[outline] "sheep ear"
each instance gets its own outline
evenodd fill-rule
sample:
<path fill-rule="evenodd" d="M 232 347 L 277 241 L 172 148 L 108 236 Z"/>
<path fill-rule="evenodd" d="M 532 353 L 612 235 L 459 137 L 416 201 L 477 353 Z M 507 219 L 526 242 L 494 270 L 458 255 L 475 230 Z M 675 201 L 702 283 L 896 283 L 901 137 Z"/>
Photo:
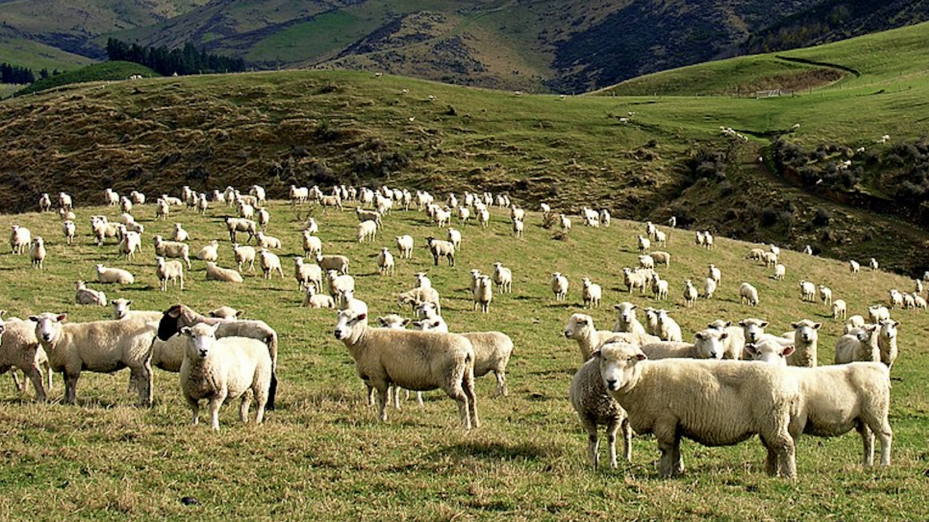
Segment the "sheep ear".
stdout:
<path fill-rule="evenodd" d="M 590 356 L 590 359 L 594 359 L 594 358 L 598 359 L 601 358 L 601 350 L 597 349 L 599 350 L 594 351 Z"/>
<path fill-rule="evenodd" d="M 635 355 L 635 359 L 638 361 L 642 361 L 647 360 L 647 355 L 643 353 L 638 353 Z"/>
<path fill-rule="evenodd" d="M 727 339 L 729 336 L 728 332 L 722 332 L 722 334 L 720 336 L 720 340 Z"/>
<path fill-rule="evenodd" d="M 766 328 L 767 327 L 769 323 L 766 321 L 762 321 L 760 325 L 762 328 Z"/>
<path fill-rule="evenodd" d="M 782 354 L 785 358 L 791 355 L 795 352 L 795 347 L 794 345 L 790 345 L 783 348 Z"/>
<path fill-rule="evenodd" d="M 367 318 L 367 314 L 365 313 L 359 314 L 356 318 L 357 321 L 366 320 Z"/>
<path fill-rule="evenodd" d="M 127 306 L 132 305 L 133 301 L 130 300 L 126 302 L 126 304 Z"/>
<path fill-rule="evenodd" d="M 695 338 L 699 340 L 703 340 L 704 338 L 704 334 L 703 336 L 702 332 L 699 332 L 695 334 Z"/>
<path fill-rule="evenodd" d="M 4 316 L 7 312 L 5 309 L 0 309 L 0 317 Z"/>
<path fill-rule="evenodd" d="M 743 319 L 741 322 L 740 320 L 738 324 L 743 327 L 745 326 L 745 322 Z"/>
<path fill-rule="evenodd" d="M 748 353 L 754 357 L 758 354 L 757 348 L 755 344 L 749 343 L 744 345 L 744 350 Z"/>
<path fill-rule="evenodd" d="M 795 329 L 799 327 L 797 325 L 800 323 L 796 322 L 792 322 L 791 325 L 791 327 Z"/>
<path fill-rule="evenodd" d="M 39 320 L 38 316 L 32 315 L 33 316 L 29 316 L 29 320 L 33 322 L 39 322 Z"/>
<path fill-rule="evenodd" d="M 404 327 L 408 325 L 412 322 L 412 319 L 404 319 L 402 323 L 402 324 Z"/>
<path fill-rule="evenodd" d="M 64 322 L 67 318 L 67 314 L 65 313 L 60 313 L 56 318 L 57 321 L 60 322 Z"/>
<path fill-rule="evenodd" d="M 0 325 L 0 334 L 2 334 L 5 330 L 5 326 L 1 324 Z"/>
<path fill-rule="evenodd" d="M 243 310 L 238 310 L 236 314 L 234 315 L 238 318 L 244 315 L 245 309 L 241 309 Z"/>
<path fill-rule="evenodd" d="M 822 324 L 823 323 L 815 323 L 813 327 L 814 329 L 818 329 L 821 328 Z"/>
<path fill-rule="evenodd" d="M 620 310 L 620 305 L 616 304 L 617 305 L 613 305 L 613 308 L 617 310 Z"/>
<path fill-rule="evenodd" d="M 179 318 L 181 314 L 181 310 L 180 305 L 172 305 L 164 314 L 175 319 Z"/>
<path fill-rule="evenodd" d="M 382 326 L 386 326 L 386 321 L 384 317 L 378 317 L 377 319 Z"/>
<path fill-rule="evenodd" d="M 900 323 L 899 321 L 894 321 L 894 327 L 897 328 L 899 327 Z"/>
<path fill-rule="evenodd" d="M 191 334 L 191 327 L 187 326 L 185 326 L 180 329 L 180 333 L 184 335 L 190 336 Z"/>

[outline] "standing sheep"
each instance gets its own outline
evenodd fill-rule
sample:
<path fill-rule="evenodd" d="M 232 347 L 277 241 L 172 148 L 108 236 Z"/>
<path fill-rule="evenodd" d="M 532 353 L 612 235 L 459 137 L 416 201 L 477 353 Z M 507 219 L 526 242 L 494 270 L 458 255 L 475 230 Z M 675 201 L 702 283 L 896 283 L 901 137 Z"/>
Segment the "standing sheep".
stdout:
<path fill-rule="evenodd" d="M 265 279 L 271 279 L 273 272 L 278 272 L 282 279 L 285 277 L 281 265 L 280 258 L 275 254 L 264 248 L 263 248 L 258 251 L 258 257 Z"/>
<path fill-rule="evenodd" d="M 744 281 L 740 286 L 740 295 L 742 304 L 748 304 L 754 307 L 758 305 L 759 301 L 758 296 L 757 289 L 748 283 Z"/>
<path fill-rule="evenodd" d="M 552 273 L 551 288 L 555 296 L 556 301 L 565 301 L 569 286 L 569 280 L 559 272 Z"/>
<path fill-rule="evenodd" d="M 220 325 L 210 325 L 201 323 L 191 327 L 183 327 L 180 332 L 188 338 L 184 360 L 180 369 L 180 384 L 185 399 L 193 412 L 191 424 L 199 424 L 199 400 L 208 399 L 211 412 L 211 426 L 214 431 L 219 431 L 219 408 L 225 402 L 241 396 L 240 418 L 243 423 L 247 423 L 250 403 L 253 397 L 256 403 L 256 425 L 263 422 L 265 408 L 269 397 L 273 364 L 266 346 L 260 340 L 238 337 L 216 338 L 216 332 Z"/>
<path fill-rule="evenodd" d="M 847 305 L 845 301 L 841 299 L 838 299 L 833 302 L 832 307 L 832 315 L 834 320 L 846 320 L 847 316 Z"/>
<path fill-rule="evenodd" d="M 31 264 L 33 268 L 40 269 L 44 269 L 44 261 L 47 256 L 47 251 L 45 247 L 44 240 L 41 236 L 36 236 L 33 240 L 30 247 L 29 252 L 31 260 Z"/>
<path fill-rule="evenodd" d="M 165 240 L 159 235 L 154 235 L 153 245 L 156 255 L 167 258 L 178 258 L 184 261 L 188 270 L 192 269 L 189 254 L 189 244 Z"/>
<path fill-rule="evenodd" d="M 512 293 L 512 273 L 511 269 L 504 267 L 502 263 L 498 262 L 493 263 L 494 271 L 492 275 L 493 281 L 499 293 Z"/>
<path fill-rule="evenodd" d="M 377 258 L 378 273 L 381 275 L 394 275 L 396 270 L 394 258 L 387 247 L 383 247 Z"/>
<path fill-rule="evenodd" d="M 625 461 L 631 462 L 631 445 L 632 433 L 625 410 L 608 394 L 600 373 L 600 361 L 593 357 L 584 363 L 573 377 L 569 393 L 569 399 L 577 414 L 582 426 L 588 435 L 588 453 L 594 469 L 599 467 L 599 449 L 598 426 L 605 425 L 609 455 L 609 468 L 617 468 L 616 438 L 618 430 L 622 427 L 623 439 L 623 456 Z"/>
<path fill-rule="evenodd" d="M 475 311 L 480 305 L 482 313 L 489 313 L 489 308 L 493 295 L 493 285 L 490 276 L 480 276 L 476 287 L 473 292 L 474 306 Z"/>
<path fill-rule="evenodd" d="M 12 254 L 20 255 L 26 252 L 30 246 L 32 239 L 31 233 L 27 228 L 16 225 L 11 225 L 11 230 L 10 243 Z"/>
<path fill-rule="evenodd" d="M 455 267 L 455 248 L 452 242 L 438 240 L 430 236 L 425 239 L 434 259 L 435 266 L 438 266 L 440 257 L 445 257 L 449 266 Z"/>
<path fill-rule="evenodd" d="M 173 286 L 178 285 L 181 291 L 183 291 L 183 265 L 178 261 L 167 261 L 162 257 L 156 256 L 156 274 L 161 284 L 162 291 L 167 291 L 167 286 L 169 279 Z"/>
<path fill-rule="evenodd" d="M 62 228 L 67 244 L 70 245 L 72 244 L 76 233 L 76 226 L 74 222 L 69 220 L 65 220 L 67 221 L 62 222 Z"/>
<path fill-rule="evenodd" d="M 602 289 L 600 285 L 592 283 L 591 279 L 585 276 L 582 280 L 582 300 L 583 298 L 585 308 L 599 308 L 602 300 Z"/>
<path fill-rule="evenodd" d="M 686 309 L 695 306 L 698 297 L 698 293 L 697 289 L 693 285 L 690 279 L 685 281 L 685 288 L 683 294 Z"/>
<path fill-rule="evenodd" d="M 823 285 L 819 285 L 818 287 L 820 298 L 824 306 L 832 306 L 832 293 L 831 289 Z"/>
<path fill-rule="evenodd" d="M 408 235 L 401 236 L 396 236 L 396 242 L 399 253 L 401 259 L 411 259 L 414 246 L 414 240 L 412 236 Z"/>

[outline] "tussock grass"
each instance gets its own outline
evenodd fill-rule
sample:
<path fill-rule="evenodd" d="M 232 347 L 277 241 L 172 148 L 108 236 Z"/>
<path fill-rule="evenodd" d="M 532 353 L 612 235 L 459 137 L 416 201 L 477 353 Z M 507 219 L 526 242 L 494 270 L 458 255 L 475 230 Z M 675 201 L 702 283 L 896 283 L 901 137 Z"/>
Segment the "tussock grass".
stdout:
<path fill-rule="evenodd" d="M 570 379 L 579 364 L 576 344 L 563 338 L 563 326 L 571 312 L 591 313 L 600 328 L 609 329 L 615 318 L 611 305 L 627 299 L 642 307 L 658 305 L 650 297 L 624 293 L 620 269 L 636 263 L 635 237 L 645 226 L 617 219 L 606 230 L 577 226 L 563 241 L 554 241 L 536 213 L 529 213 L 524 240 L 513 240 L 503 211 L 494 209 L 489 230 L 466 225 L 457 268 L 434 267 L 422 238 L 445 233 L 428 224 L 423 213 L 393 212 L 373 244 L 354 242 L 356 219 L 352 212 L 315 212 L 325 252 L 349 255 L 360 298 L 368 302 L 372 316 L 399 312 L 395 294 L 412 286 L 414 272 L 426 271 L 442 295 L 444 315 L 454 331 L 501 330 L 513 338 L 516 348 L 508 369 L 510 397 L 492 400 L 493 378 L 482 378 L 476 383 L 482 428 L 461 433 L 454 403 L 436 392 L 428 393 L 422 409 L 407 401 L 402 411 L 388 410 L 389 422 L 378 423 L 344 346 L 333 338 L 334 312 L 301 308 L 294 280 L 247 275 L 244 285 L 205 282 L 202 262 L 195 261 L 183 291 L 158 292 L 150 238 L 182 222 L 191 235 L 193 252 L 211 239 L 220 239 L 220 266 L 233 264 L 222 217 L 231 211 L 215 206 L 204 217 L 178 211 L 165 223 L 154 221 L 151 204 L 134 212 L 146 229 L 143 255 L 130 262 L 117 259 L 115 245 L 94 246 L 88 234 L 90 214 L 118 215 L 111 208 L 78 208 L 79 238 L 71 248 L 63 246 L 57 216 L 30 214 L 0 217 L 0 230 L 16 222 L 45 237 L 50 252 L 45 271 L 30 270 L 27 257 L 0 253 L 0 279 L 4 284 L 3 307 L 18 316 L 45 311 L 68 311 L 73 321 L 109 318 L 110 309 L 73 306 L 73 280 L 92 278 L 96 262 L 130 269 L 137 277 L 135 285 L 105 288 L 108 298 L 130 297 L 136 309 L 163 309 L 179 301 L 203 312 L 223 304 L 246 309 L 246 317 L 266 320 L 281 336 L 279 406 L 261 427 L 240 425 L 233 404 L 221 410 L 222 431 L 215 435 L 204 425 L 192 427 L 174 375 L 155 369 L 155 407 L 138 410 L 126 390 L 128 373 L 81 375 L 77 406 L 60 405 L 64 385 L 57 374 L 50 404 L 35 404 L 0 379 L 0 467 L 0 516 L 6 520 L 163 518 L 168 519 L 290 518 L 383 520 L 384 516 L 405 520 L 496 519 L 823 519 L 918 519 L 927 494 L 925 437 L 929 404 L 923 392 L 929 361 L 922 338 L 929 329 L 928 314 L 899 310 L 901 356 L 894 368 L 891 419 L 895 433 L 893 467 L 881 471 L 860 467 L 860 441 L 853 433 L 837 439 L 802 438 L 798 445 L 799 482 L 789 483 L 763 475 L 763 448 L 754 440 L 731 448 L 708 448 L 684 442 L 686 473 L 681 479 L 659 480 L 652 465 L 658 456 L 653 438 L 635 438 L 632 464 L 594 473 L 586 460 L 586 439 L 566 398 Z M 828 363 L 843 325 L 830 319 L 824 305 L 800 302 L 797 282 L 802 278 L 825 284 L 856 313 L 885 298 L 888 288 L 910 289 L 910 280 L 880 271 L 850 275 L 844 263 L 784 251 L 781 260 L 788 268 L 786 282 L 773 281 L 769 270 L 743 258 L 753 245 L 718 237 L 712 253 L 694 247 L 692 231 L 670 231 L 671 269 L 659 271 L 672 284 L 671 301 L 662 303 L 690 334 L 717 318 L 765 317 L 772 332 L 786 331 L 791 321 L 807 318 L 820 321 L 819 362 Z M 495 295 L 489 315 L 473 312 L 466 281 L 471 267 L 489 272 L 497 260 L 514 270 L 513 295 Z M 302 252 L 298 220 L 287 203 L 272 201 L 270 233 L 283 239 L 282 262 Z M 684 310 L 681 294 L 684 278 L 701 279 L 711 261 L 724 271 L 716 299 Z M 382 246 L 394 247 L 394 236 L 408 233 L 418 240 L 411 262 L 400 261 L 395 277 L 377 277 L 374 258 Z M 604 287 L 604 307 L 590 312 L 581 309 L 580 278 L 587 275 Z M 552 271 L 564 272 L 572 282 L 567 303 L 555 303 L 548 284 Z M 761 305 L 754 309 L 738 303 L 739 282 L 750 281 L 759 289 Z"/>

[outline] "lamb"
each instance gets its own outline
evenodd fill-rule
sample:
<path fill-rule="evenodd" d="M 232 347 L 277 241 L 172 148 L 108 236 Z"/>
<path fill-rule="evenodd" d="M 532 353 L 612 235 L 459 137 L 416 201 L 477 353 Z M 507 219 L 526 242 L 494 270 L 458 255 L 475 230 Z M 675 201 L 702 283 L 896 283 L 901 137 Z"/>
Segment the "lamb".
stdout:
<path fill-rule="evenodd" d="M 582 298 L 584 302 L 584 306 L 587 308 L 599 308 L 602 300 L 602 289 L 600 285 L 592 283 L 591 279 L 585 276 L 582 280 Z"/>
<path fill-rule="evenodd" d="M 107 306 L 107 300 L 104 292 L 94 290 L 87 288 L 85 282 L 80 280 L 75 283 L 75 303 L 79 305 L 86 305 Z"/>
<path fill-rule="evenodd" d="M 254 221 L 240 218 L 226 217 L 225 221 L 227 229 L 230 235 L 230 242 L 236 243 L 237 232 L 247 232 L 249 236 L 247 242 L 251 240 L 257 234 L 257 225 Z"/>
<path fill-rule="evenodd" d="M 211 423 L 213 431 L 219 431 L 219 408 L 224 402 L 241 396 L 240 415 L 242 422 L 247 422 L 250 403 L 253 397 L 256 403 L 256 425 L 263 422 L 265 408 L 269 398 L 273 364 L 264 343 L 255 339 L 235 337 L 216 338 L 217 325 L 201 324 L 190 327 L 183 327 L 181 333 L 187 337 L 185 356 L 180 371 L 180 381 L 183 394 L 193 413 L 192 424 L 199 424 L 199 400 L 208 399 L 211 411 Z"/>
<path fill-rule="evenodd" d="M 717 284 L 716 280 L 711 277 L 709 277 L 704 280 L 702 297 L 708 300 L 712 298 L 717 288 Z"/>
<path fill-rule="evenodd" d="M 74 222 L 69 220 L 67 220 L 62 223 L 62 228 L 67 244 L 70 245 L 72 244 L 76 233 L 76 226 Z"/>
<path fill-rule="evenodd" d="M 475 311 L 480 305 L 482 313 L 489 313 L 489 306 L 493 296 L 493 285 L 490 276 L 481 276 L 476 287 L 473 292 L 474 307 Z"/>
<path fill-rule="evenodd" d="M 658 337 L 659 333 L 658 322 L 658 314 L 656 309 L 647 306 L 644 310 L 646 317 L 646 322 L 644 326 L 647 334 Z"/>
<path fill-rule="evenodd" d="M 649 254 L 652 259 L 654 264 L 664 264 L 666 268 L 670 268 L 671 254 L 663 251 L 654 251 Z"/>
<path fill-rule="evenodd" d="M 387 247 L 383 247 L 377 258 L 378 271 L 380 275 L 394 275 L 396 270 L 394 258 Z"/>
<path fill-rule="evenodd" d="M 398 306 L 404 306 L 408 304 L 415 309 L 421 302 L 429 302 L 435 304 L 439 314 L 441 312 L 440 297 L 438 291 L 431 287 L 427 288 L 418 287 L 399 294 L 397 302 Z"/>
<path fill-rule="evenodd" d="M 272 273 L 276 271 L 283 278 L 285 277 L 281 266 L 280 258 L 275 254 L 264 248 L 262 248 L 257 252 L 260 266 L 264 274 L 264 279 L 271 279 Z"/>
<path fill-rule="evenodd" d="M 492 275 L 493 281 L 496 287 L 496 290 L 500 293 L 512 293 L 512 273 L 511 269 L 504 267 L 502 263 L 498 262 L 494 262 L 494 271 Z"/>
<path fill-rule="evenodd" d="M 841 299 L 837 299 L 832 304 L 832 316 L 834 320 L 845 320 L 847 315 L 847 305 L 845 301 Z"/>
<path fill-rule="evenodd" d="M 827 287 L 823 285 L 819 285 L 818 287 L 820 298 L 822 302 L 826 306 L 832 306 L 832 291 Z"/>
<path fill-rule="evenodd" d="M 404 235 L 402 236 L 396 236 L 396 242 L 399 253 L 400 259 L 411 259 L 414 246 L 414 239 L 409 235 Z"/>
<path fill-rule="evenodd" d="M 801 300 L 804 301 L 813 302 L 815 299 L 816 290 L 816 286 L 812 283 L 804 280 L 800 280 L 799 286 L 801 291 Z"/>
<path fill-rule="evenodd" d="M 849 260 L 849 267 L 850 273 L 859 273 L 860 271 L 860 265 L 857 261 L 853 260 Z"/>
<path fill-rule="evenodd" d="M 688 279 L 685 282 L 685 287 L 683 295 L 685 303 L 685 307 L 688 308 L 695 306 L 698 295 L 697 289 L 693 286 L 692 281 Z"/>
<path fill-rule="evenodd" d="M 438 266 L 440 257 L 445 257 L 448 265 L 454 267 L 455 265 L 455 248 L 452 242 L 437 240 L 431 236 L 426 238 L 427 243 L 434 259 L 435 266 Z"/>
<path fill-rule="evenodd" d="M 880 353 L 880 361 L 887 366 L 888 370 L 891 370 L 894 362 L 898 355 L 897 340 L 897 331 L 900 323 L 889 319 L 880 322 L 877 340 Z"/>
<path fill-rule="evenodd" d="M 706 326 L 707 328 L 714 329 L 729 334 L 723 340 L 723 350 L 722 359 L 733 360 L 742 360 L 744 357 L 744 348 L 746 343 L 745 332 L 741 326 L 732 326 L 730 321 L 716 320 Z"/>
<path fill-rule="evenodd" d="M 171 240 L 177 242 L 187 242 L 190 238 L 189 233 L 184 229 L 180 223 L 176 223 L 174 231 L 172 233 Z"/>
<path fill-rule="evenodd" d="M 259 231 L 255 233 L 256 243 L 259 248 L 272 249 L 282 249 L 282 244 L 280 239 L 275 237 L 266 235 L 263 231 Z"/>
<path fill-rule="evenodd" d="M 725 341 L 728 337 L 728 332 L 710 328 L 695 334 L 695 339 L 693 343 L 688 343 L 677 341 L 661 341 L 642 345 L 641 349 L 651 360 L 674 358 L 707 359 L 721 360 L 725 352 Z"/>
<path fill-rule="evenodd" d="M 2 344 L 0 344 L 0 374 L 12 369 L 11 374 L 18 389 L 22 391 L 23 387 L 16 376 L 16 370 L 20 369 L 33 384 L 38 402 L 45 402 L 47 398 L 47 392 L 51 390 L 52 384 L 52 372 L 47 354 L 36 336 L 34 323 L 30 321 L 24 321 L 17 318 L 12 318 L 4 322 L 0 320 L 0 333 L 2 333 Z M 47 373 L 47 387 L 43 378 Z"/>
<path fill-rule="evenodd" d="M 660 474 L 667 477 L 682 473 L 684 468 L 680 450 L 680 438 L 684 435 L 702 444 L 714 446 L 737 444 L 757 432 L 768 450 L 767 471 L 772 475 L 782 474 L 788 478 L 796 478 L 794 442 L 789 431 L 791 407 L 799 401 L 798 385 L 783 370 L 769 365 L 747 364 L 737 361 L 697 361 L 685 359 L 672 359 L 661 361 L 647 361 L 647 356 L 638 348 L 627 343 L 613 342 L 601 347 L 596 356 L 600 363 L 601 375 L 610 394 L 627 412 L 631 428 L 638 434 L 655 433 L 662 454 L 659 466 Z"/>
<path fill-rule="evenodd" d="M 276 368 L 278 349 L 278 336 L 275 330 L 262 321 L 252 320 L 227 321 L 202 316 L 185 305 L 179 304 L 170 307 L 163 314 L 158 326 L 158 341 L 167 341 L 163 343 L 156 342 L 152 350 L 152 365 L 166 371 L 179 372 L 184 358 L 185 344 L 172 339 L 184 340 L 178 335 L 183 327 L 204 323 L 212 325 L 219 325 L 215 333 L 217 337 L 246 337 L 259 340 L 265 345 L 271 359 L 271 380 L 266 409 L 271 410 L 275 409 L 275 404 L 277 385 Z"/>
<path fill-rule="evenodd" d="M 188 244 L 171 241 L 166 241 L 159 235 L 155 235 L 153 243 L 156 255 L 167 258 L 178 258 L 183 260 L 186 264 L 188 270 L 192 269 L 189 254 L 190 248 Z"/>
<path fill-rule="evenodd" d="M 749 304 L 754 307 L 758 305 L 759 300 L 758 297 L 757 289 L 748 283 L 744 281 L 740 286 L 740 295 L 742 304 Z"/>
<path fill-rule="evenodd" d="M 32 239 L 31 233 L 27 228 L 16 225 L 11 225 L 10 245 L 13 254 L 20 255 L 26 252 L 30 246 Z"/>
<path fill-rule="evenodd" d="M 682 334 L 681 329 L 677 322 L 669 317 L 666 310 L 661 309 L 657 311 L 658 325 L 658 336 L 663 340 L 667 341 L 682 342 Z"/>
<path fill-rule="evenodd" d="M 667 281 L 661 279 L 657 273 L 653 273 L 651 280 L 651 288 L 653 293 L 656 300 L 663 300 L 668 298 L 669 290 L 669 285 Z"/>
<path fill-rule="evenodd" d="M 33 240 L 30 247 L 29 252 L 31 260 L 31 264 L 33 268 L 40 269 L 44 268 L 44 261 L 47 256 L 47 249 L 45 248 L 44 239 L 40 236 L 36 236 Z"/>
<path fill-rule="evenodd" d="M 110 268 L 106 267 L 102 264 L 97 264 L 96 267 L 98 282 L 102 283 L 133 284 L 134 282 L 134 276 L 129 272 L 125 270 L 116 268 Z"/>
<path fill-rule="evenodd" d="M 514 237 L 519 238 L 523 237 L 524 228 L 525 230 L 525 225 L 523 221 L 514 219 L 512 223 L 512 227 L 514 235 Z"/>
<path fill-rule="evenodd" d="M 197 254 L 197 258 L 204 261 L 216 262 L 218 258 L 218 241 L 214 240 L 208 244 L 204 246 L 199 250 Z"/>
<path fill-rule="evenodd" d="M 569 280 L 559 272 L 552 273 L 551 288 L 555 296 L 556 301 L 565 301 L 569 286 Z"/>
<path fill-rule="evenodd" d="M 179 285 L 181 291 L 183 291 L 183 265 L 178 261 L 165 261 L 165 257 L 156 256 L 156 274 L 161 284 L 162 291 L 167 291 L 167 284 L 170 279 L 172 286 Z"/>
<path fill-rule="evenodd" d="M 257 253 L 254 247 L 248 246 L 241 246 L 237 244 L 232 244 L 234 255 L 239 272 L 242 273 L 242 268 L 245 263 L 248 263 L 250 271 L 254 272 L 255 270 L 254 263 Z"/>
<path fill-rule="evenodd" d="M 844 334 L 848 334 L 853 328 L 860 328 L 865 326 L 864 318 L 860 315 L 854 315 L 849 317 L 845 324 L 844 329 Z"/>
<path fill-rule="evenodd" d="M 39 200 L 39 213 L 50 211 L 52 205 L 50 197 L 48 193 L 43 193 Z"/>
<path fill-rule="evenodd" d="M 305 295 L 302 306 L 312 308 L 337 308 L 334 299 L 329 295 L 321 294 L 317 294 L 317 285 L 313 282 L 309 282 L 305 287 Z"/>
<path fill-rule="evenodd" d="M 375 241 L 378 227 L 376 221 L 368 220 L 359 223 L 356 228 L 356 238 L 359 243 L 363 242 L 366 240 L 373 243 Z"/>
<path fill-rule="evenodd" d="M 65 402 L 72 405 L 76 399 L 76 385 L 82 371 L 110 373 L 129 366 L 132 380 L 138 384 L 140 406 L 150 406 L 152 399 L 152 374 L 150 362 L 151 347 L 155 330 L 143 319 L 131 319 L 120 321 L 103 321 L 63 324 L 66 319 L 66 314 L 43 313 L 29 318 L 35 323 L 35 335 L 49 356 L 50 365 L 53 370 L 63 373 L 66 387 Z"/>
<path fill-rule="evenodd" d="M 386 422 L 387 390 L 392 385 L 416 391 L 424 391 L 440 388 L 451 398 L 458 402 L 462 425 L 467 430 L 480 425 L 478 417 L 474 389 L 474 352 L 471 342 L 461 335 L 393 329 L 383 329 L 367 328 L 367 313 L 350 309 L 340 311 L 335 329 L 335 337 L 344 343 L 355 362 L 357 373 L 368 387 L 377 389 L 379 418 Z"/>
<path fill-rule="evenodd" d="M 869 319 L 871 324 L 877 324 L 881 322 L 886 319 L 890 319 L 889 311 L 886 307 L 879 305 L 873 305 L 868 307 Z"/>
<path fill-rule="evenodd" d="M 616 438 L 617 432 L 622 427 L 623 443 L 623 459 L 631 463 L 631 445 L 632 433 L 625 410 L 607 393 L 600 371 L 599 359 L 591 358 L 583 364 L 573 377 L 569 393 L 569 398 L 588 437 L 588 453 L 595 471 L 599 464 L 599 449 L 598 426 L 605 425 L 609 455 L 609 468 L 617 468 Z"/>
<path fill-rule="evenodd" d="M 785 265 L 781 264 L 777 264 L 774 269 L 773 279 L 775 280 L 784 281 L 786 274 L 786 269 Z"/>
<path fill-rule="evenodd" d="M 322 255 L 321 253 L 316 256 L 317 263 L 323 271 L 336 270 L 341 274 L 348 274 L 349 261 L 347 257 L 340 255 Z"/>
<path fill-rule="evenodd" d="M 640 235 L 637 236 L 638 244 L 638 250 L 641 252 L 648 253 L 650 249 L 651 243 L 649 239 Z"/>

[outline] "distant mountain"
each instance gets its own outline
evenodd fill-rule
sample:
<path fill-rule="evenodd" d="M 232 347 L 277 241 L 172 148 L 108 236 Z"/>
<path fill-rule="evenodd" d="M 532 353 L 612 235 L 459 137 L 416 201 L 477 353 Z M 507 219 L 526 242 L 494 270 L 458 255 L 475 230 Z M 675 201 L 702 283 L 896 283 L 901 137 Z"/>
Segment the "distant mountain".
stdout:
<path fill-rule="evenodd" d="M 190 42 L 211 52 L 245 58 L 255 69 L 302 68 L 342 68 L 381 71 L 464 85 L 535 91 L 581 92 L 609 85 L 643 74 L 766 49 L 784 49 L 846 38 L 929 19 L 929 0 L 874 2 L 859 0 L 802 1 L 798 0 L 541 0 L 424 0 L 417 2 L 386 0 L 97 0 L 0 2 L 0 56 L 4 55 L 4 40 L 31 40 L 81 56 L 102 59 L 106 36 L 147 45 L 178 47 Z"/>

